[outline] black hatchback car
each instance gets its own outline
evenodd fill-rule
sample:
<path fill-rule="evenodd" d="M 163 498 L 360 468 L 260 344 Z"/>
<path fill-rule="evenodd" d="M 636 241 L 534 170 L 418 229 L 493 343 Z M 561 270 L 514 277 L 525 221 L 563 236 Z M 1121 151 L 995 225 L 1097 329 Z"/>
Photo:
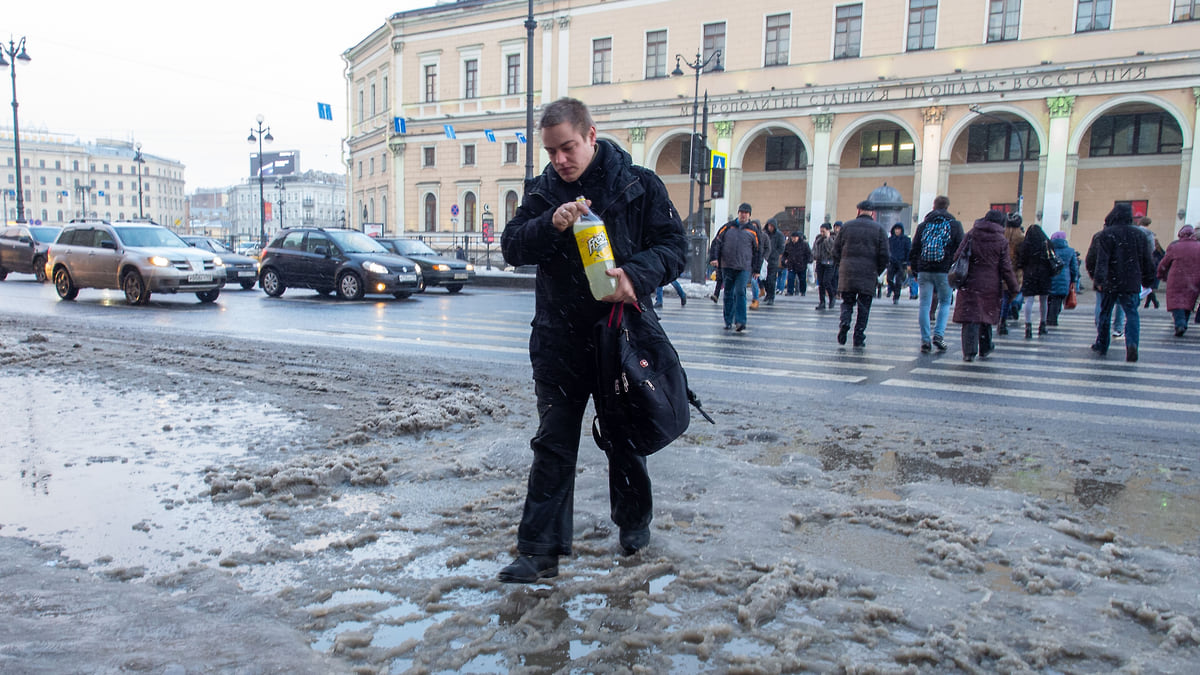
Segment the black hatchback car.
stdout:
<path fill-rule="evenodd" d="M 259 270 L 259 285 L 269 296 L 278 297 L 289 287 L 311 288 L 322 294 L 337 292 L 342 299 L 358 300 L 365 294 L 390 294 L 397 298 L 406 298 L 422 289 L 421 267 L 410 259 L 391 253 L 372 238 L 356 230 L 325 228 L 294 228 L 282 231 L 262 252 Z"/>
<path fill-rule="evenodd" d="M 409 258 L 421 265 L 424 282 L 427 287 L 442 286 L 450 293 L 458 293 L 466 284 L 473 283 L 475 276 L 474 266 L 466 261 L 440 254 L 422 241 L 415 239 L 393 238 L 381 238 L 377 240 L 388 249 L 398 254 Z"/>
<path fill-rule="evenodd" d="M 38 282 L 44 282 L 48 279 L 45 267 L 49 245 L 57 238 L 61 228 L 55 226 L 23 224 L 0 227 L 0 280 L 4 280 L 10 272 L 33 274 Z"/>

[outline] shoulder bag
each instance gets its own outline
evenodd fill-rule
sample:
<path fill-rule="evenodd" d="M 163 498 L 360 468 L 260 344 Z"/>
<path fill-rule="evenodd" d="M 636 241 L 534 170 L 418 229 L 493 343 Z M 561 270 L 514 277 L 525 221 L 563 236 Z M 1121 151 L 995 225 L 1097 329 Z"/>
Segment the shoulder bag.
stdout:
<path fill-rule="evenodd" d="M 1054 253 L 1052 248 L 1049 243 L 1046 244 L 1046 251 L 1047 261 L 1052 275 L 1057 275 L 1064 269 L 1064 262 Z"/>
<path fill-rule="evenodd" d="M 688 386 L 686 375 L 674 348 L 654 313 L 646 311 L 640 302 L 626 312 L 624 304 L 614 304 L 609 315 L 596 323 L 594 330 L 597 381 L 594 397 L 596 412 L 592 427 L 593 437 L 599 447 L 607 452 L 624 452 L 644 456 L 664 448 L 686 431 L 690 420 L 689 404 L 696 407 L 711 424 L 716 422 L 702 409 L 700 401 Z"/>
<path fill-rule="evenodd" d="M 971 254 L 971 237 L 967 235 L 963 248 L 960 254 L 954 260 L 948 273 L 948 282 L 951 287 L 955 289 L 961 289 L 965 284 L 969 271 L 969 261 Z"/>

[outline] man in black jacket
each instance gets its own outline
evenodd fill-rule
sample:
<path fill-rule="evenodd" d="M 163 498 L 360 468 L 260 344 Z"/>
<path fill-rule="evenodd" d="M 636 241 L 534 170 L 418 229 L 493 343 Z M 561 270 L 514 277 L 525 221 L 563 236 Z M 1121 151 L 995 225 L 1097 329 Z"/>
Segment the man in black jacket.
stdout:
<path fill-rule="evenodd" d="M 517 543 L 518 557 L 498 574 L 501 582 L 528 583 L 558 575 L 558 556 L 571 554 L 574 481 L 582 420 L 595 386 L 595 348 L 592 342 L 593 325 L 608 314 L 613 303 L 629 303 L 649 307 L 652 292 L 676 278 L 684 267 L 687 247 L 682 224 L 661 180 L 650 170 L 632 164 L 630 156 L 613 143 L 597 139 L 595 125 L 584 103 L 565 97 L 546 106 L 538 123 L 542 144 L 551 159 L 543 173 L 528 184 L 520 208 L 502 232 L 502 249 L 506 262 L 514 266 L 537 264 L 530 350 L 540 427 L 531 442 L 533 457 Z M 644 456 L 609 452 L 611 517 L 619 527 L 620 548 L 630 555 L 647 546 L 652 512 L 651 486 Z M 593 299 L 571 227 L 588 210 L 603 218 L 617 267 L 607 273 L 616 279 L 616 291 L 598 301 Z M 580 195 L 588 199 L 587 206 L 575 202 Z"/>
<path fill-rule="evenodd" d="M 1155 267 L 1151 251 L 1143 232 L 1133 225 L 1132 210 L 1128 204 L 1117 204 L 1105 218 L 1105 227 L 1094 236 L 1086 256 L 1086 268 L 1100 296 L 1100 314 L 1097 329 L 1097 340 L 1090 348 L 1102 356 L 1107 353 L 1111 337 L 1109 331 L 1113 307 L 1119 305 L 1125 311 L 1125 331 L 1126 361 L 1137 362 L 1140 325 L 1138 313 L 1141 287 L 1151 287 L 1155 276 Z"/>
<path fill-rule="evenodd" d="M 963 225 L 948 212 L 950 202 L 947 196 L 937 196 L 934 201 L 933 208 L 915 230 L 910 251 L 908 265 L 918 281 L 919 310 L 918 321 L 921 334 L 921 352 L 929 353 L 935 345 L 940 352 L 948 348 L 943 338 L 949 318 L 952 292 L 948 282 L 948 274 L 955 254 L 964 237 Z M 936 321 L 931 332 L 930 317 L 934 292 L 938 301 Z"/>
<path fill-rule="evenodd" d="M 834 243 L 834 256 L 838 263 L 838 288 L 842 301 L 837 339 L 839 345 L 844 345 L 851 327 L 851 320 L 857 308 L 857 317 L 854 324 L 853 345 L 857 348 L 865 347 L 865 333 L 878 277 L 886 269 L 889 258 L 887 235 L 882 226 L 874 220 L 875 207 L 868 199 L 857 204 L 857 218 L 846 223 Z"/>

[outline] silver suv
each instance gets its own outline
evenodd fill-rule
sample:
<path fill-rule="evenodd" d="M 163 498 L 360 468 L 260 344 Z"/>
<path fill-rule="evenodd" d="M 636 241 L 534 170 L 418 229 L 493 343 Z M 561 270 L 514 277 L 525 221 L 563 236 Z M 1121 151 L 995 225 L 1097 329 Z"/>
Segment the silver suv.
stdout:
<path fill-rule="evenodd" d="M 154 292 L 194 292 L 201 302 L 210 303 L 217 299 L 226 279 L 226 273 L 221 259 L 212 253 L 191 247 L 172 231 L 151 222 L 140 222 L 74 221 L 65 227 L 49 249 L 47 268 L 59 296 L 65 300 L 75 299 L 80 288 L 121 289 L 130 305 L 146 304 Z"/>

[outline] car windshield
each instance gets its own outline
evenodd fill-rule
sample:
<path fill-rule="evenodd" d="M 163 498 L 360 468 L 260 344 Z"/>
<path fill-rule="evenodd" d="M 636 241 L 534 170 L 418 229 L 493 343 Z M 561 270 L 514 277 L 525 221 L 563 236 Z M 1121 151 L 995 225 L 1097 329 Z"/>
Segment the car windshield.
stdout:
<path fill-rule="evenodd" d="M 38 242 L 45 243 L 52 243 L 56 238 L 61 228 L 53 227 L 32 227 L 30 229 L 33 236 Z"/>
<path fill-rule="evenodd" d="M 125 246 L 132 247 L 189 247 L 178 235 L 169 230 L 159 227 L 134 226 L 114 227 L 118 236 Z"/>
<path fill-rule="evenodd" d="M 233 253 L 232 251 L 216 240 L 204 238 L 202 239 L 195 240 L 197 247 L 205 248 L 215 253 L 222 254 L 229 254 Z"/>
<path fill-rule="evenodd" d="M 399 253 L 406 255 L 430 255 L 437 256 L 438 253 L 422 241 L 402 239 L 394 241 L 395 246 Z"/>
<path fill-rule="evenodd" d="M 370 237 L 360 232 L 332 231 L 325 232 L 339 247 L 345 253 L 388 253 L 387 249 Z"/>

